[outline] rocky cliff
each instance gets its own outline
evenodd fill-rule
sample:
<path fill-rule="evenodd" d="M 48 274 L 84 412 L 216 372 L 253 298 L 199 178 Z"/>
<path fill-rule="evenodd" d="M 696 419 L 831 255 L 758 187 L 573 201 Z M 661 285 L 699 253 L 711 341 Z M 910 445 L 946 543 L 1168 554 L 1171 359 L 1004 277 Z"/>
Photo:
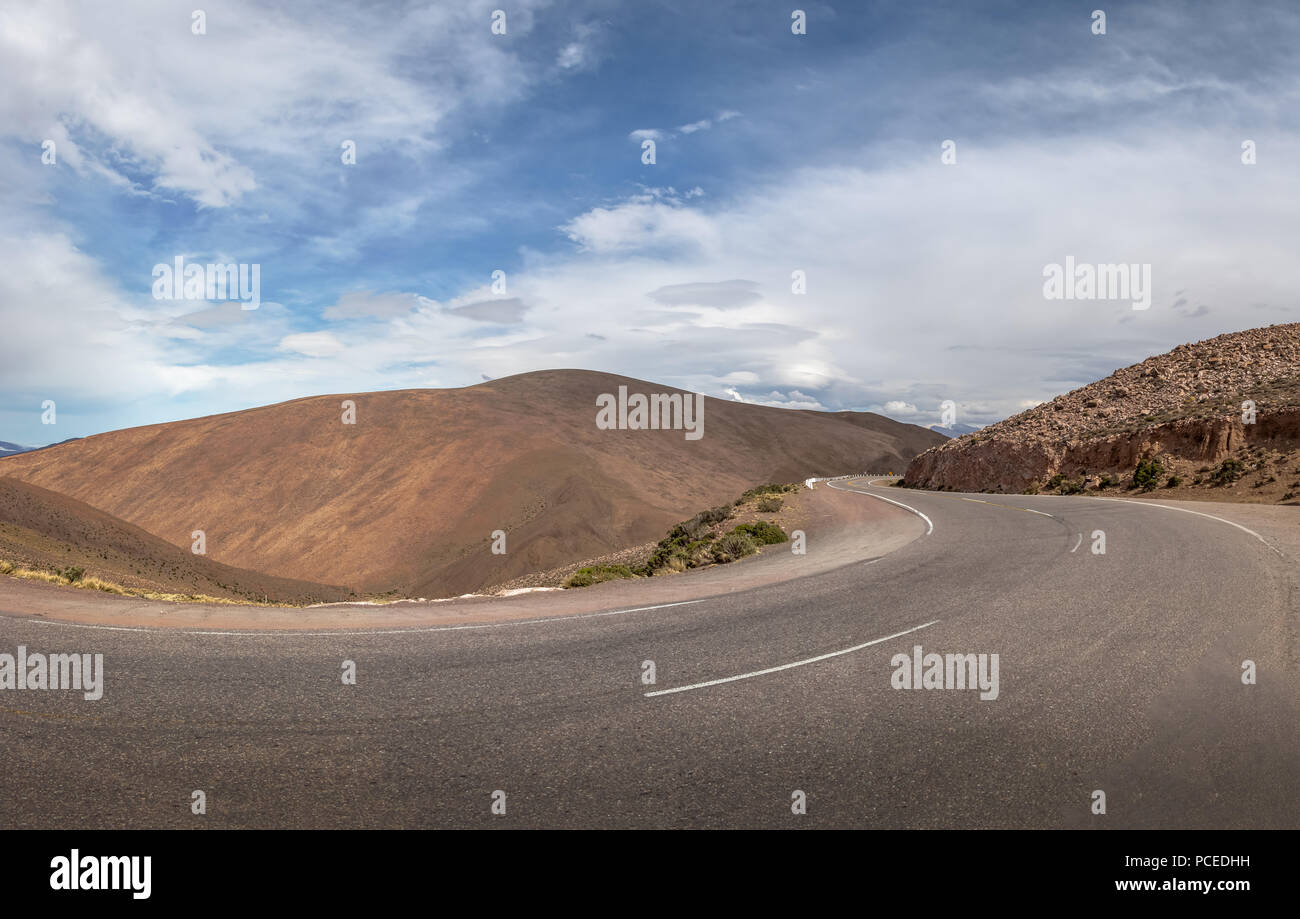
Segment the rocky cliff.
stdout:
<path fill-rule="evenodd" d="M 1159 487 L 1216 489 L 1210 497 L 1232 499 L 1238 485 L 1255 488 L 1255 499 L 1287 492 L 1300 470 L 1290 471 L 1300 453 L 1300 323 L 1237 332 L 1178 347 L 988 427 L 927 450 L 911 463 L 904 479 L 905 486 L 949 490 L 1022 493 L 1043 490 L 1075 491 L 1135 484 L 1133 478 L 1140 462 L 1157 471 Z M 1148 474 L 1138 484 L 1148 487 L 1155 481 Z"/>

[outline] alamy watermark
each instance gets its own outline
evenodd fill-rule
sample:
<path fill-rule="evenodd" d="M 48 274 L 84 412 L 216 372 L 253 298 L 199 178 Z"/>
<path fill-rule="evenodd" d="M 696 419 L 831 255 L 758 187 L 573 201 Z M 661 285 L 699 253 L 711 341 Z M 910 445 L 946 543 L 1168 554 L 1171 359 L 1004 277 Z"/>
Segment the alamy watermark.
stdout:
<path fill-rule="evenodd" d="M 596 424 L 600 430 L 684 430 L 686 440 L 699 440 L 703 435 L 704 396 L 698 393 L 688 394 L 674 393 L 628 394 L 627 386 L 620 385 L 617 396 L 605 392 L 596 398 L 597 411 Z"/>
<path fill-rule="evenodd" d="M 103 673 L 103 654 L 83 654 L 71 653 L 55 654 L 29 653 L 25 645 L 18 645 L 16 655 L 0 652 L 0 690 L 82 690 L 85 700 L 96 701 L 102 698 L 104 688 Z"/>
<path fill-rule="evenodd" d="M 174 264 L 158 263 L 153 268 L 152 275 L 154 279 L 152 290 L 154 299 L 181 300 L 238 300 L 243 310 L 256 310 L 260 305 L 260 264 L 185 264 L 182 256 L 176 256 Z"/>
<path fill-rule="evenodd" d="M 1045 298 L 1051 300 L 1131 300 L 1133 310 L 1148 310 L 1151 305 L 1151 264 L 1102 264 L 1076 263 L 1074 256 L 1067 256 L 1064 265 L 1053 263 L 1045 265 L 1042 273 L 1044 278 L 1043 293 Z"/>
<path fill-rule="evenodd" d="M 999 654 L 953 654 L 923 653 L 922 645 L 914 645 L 911 656 L 901 652 L 891 657 L 890 666 L 896 668 L 891 677 L 891 684 L 894 689 L 915 689 L 980 690 L 980 699 L 984 701 L 996 700 L 999 695 Z"/>
<path fill-rule="evenodd" d="M 131 891 L 133 898 L 139 900 L 148 899 L 151 894 L 151 856 L 101 856 L 81 855 L 80 850 L 73 848 L 68 856 L 57 856 L 51 860 L 50 866 L 53 870 L 49 883 L 52 890 L 120 890 Z"/>

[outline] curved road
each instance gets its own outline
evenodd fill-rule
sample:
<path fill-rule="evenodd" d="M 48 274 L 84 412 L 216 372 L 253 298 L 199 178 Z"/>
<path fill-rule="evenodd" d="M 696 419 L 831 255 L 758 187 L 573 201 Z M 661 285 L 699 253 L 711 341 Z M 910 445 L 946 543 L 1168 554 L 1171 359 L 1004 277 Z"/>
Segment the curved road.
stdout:
<path fill-rule="evenodd" d="M 1292 557 L 1225 521 L 1134 502 L 1085 498 L 967 496 L 886 489 L 856 480 L 832 483 L 848 502 L 891 498 L 915 509 L 916 540 L 874 562 L 682 605 L 526 626 L 411 632 L 199 634 L 169 630 L 107 630 L 0 617 L 0 651 L 99 652 L 105 655 L 108 689 L 98 703 L 64 692 L 0 692 L 5 776 L 0 827 L 142 827 L 1300 827 L 1300 644 Z M 916 645 L 926 653 L 998 654 L 998 698 L 981 701 L 979 690 L 893 689 L 891 657 Z M 343 660 L 356 661 L 357 685 L 340 680 Z M 491 794 L 505 791 L 506 815 L 491 814 Z M 190 812 L 195 789 L 206 793 L 207 814 Z M 1242 684 L 1244 660 L 1255 661 L 1258 683 Z M 807 814 L 791 814 L 794 791 L 806 793 Z M 1094 790 L 1106 792 L 1106 815 L 1092 813 Z M 641 684 L 644 661 L 655 662 L 656 683 Z M 1097 529 L 1105 532 L 1105 555 L 1091 552 Z"/>

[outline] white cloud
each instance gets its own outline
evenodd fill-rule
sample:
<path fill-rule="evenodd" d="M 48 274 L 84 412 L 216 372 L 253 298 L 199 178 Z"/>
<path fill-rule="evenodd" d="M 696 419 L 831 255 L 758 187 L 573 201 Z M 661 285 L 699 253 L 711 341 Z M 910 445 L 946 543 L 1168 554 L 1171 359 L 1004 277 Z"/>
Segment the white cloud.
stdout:
<path fill-rule="evenodd" d="M 245 198 L 259 186 L 250 160 L 262 155 L 291 156 L 311 164 L 313 152 L 351 138 L 367 152 L 399 146 L 409 151 L 436 148 L 440 124 L 457 107 L 519 98 L 532 80 L 515 56 L 483 29 L 475 10 L 456 5 L 426 5 L 378 18 L 346 4 L 287 14 L 259 4 L 232 0 L 207 11 L 207 35 L 192 35 L 188 11 L 163 15 L 147 0 L 122 0 L 113 4 L 81 3 L 10 4 L 0 11 L 0 78 L 8 90 L 0 97 L 2 132 L 32 142 L 55 138 L 62 158 L 75 169 L 92 170 L 127 185 L 127 172 L 145 174 L 154 190 L 183 194 L 204 207 L 225 207 Z M 526 32 L 536 0 L 523 0 L 511 10 L 511 33 Z M 422 80 L 415 80 L 404 63 L 419 53 Z M 312 173 L 338 162 L 336 153 L 320 157 Z M 126 158 L 124 163 L 97 150 L 102 141 Z M 76 134 L 93 134 L 91 143 L 77 143 Z"/>
<path fill-rule="evenodd" d="M 575 218 L 562 228 L 568 237 L 586 249 L 596 253 L 630 252 L 670 248 L 713 249 L 718 242 L 716 224 L 706 216 L 692 209 L 657 203 L 631 203 L 608 208 L 595 208 Z"/>
<path fill-rule="evenodd" d="M 584 64 L 586 57 L 586 49 L 582 44 L 574 42 L 567 45 L 562 49 L 557 57 L 557 65 L 565 69 L 572 69 L 579 68 Z"/>
<path fill-rule="evenodd" d="M 341 353 L 345 347 L 342 342 L 331 333 L 326 331 L 298 333 L 287 336 L 280 343 L 280 350 L 301 354 L 311 358 L 330 357 Z"/>
<path fill-rule="evenodd" d="M 775 390 L 762 397 L 754 399 L 746 400 L 755 404 L 795 410 L 808 410 L 823 411 L 827 408 L 816 398 L 802 393 L 796 390 L 788 393 L 783 393 Z"/>
<path fill-rule="evenodd" d="M 672 306 L 689 305 L 717 307 L 723 309 L 749 305 L 761 301 L 756 282 L 738 279 L 718 282 L 700 282 L 665 286 L 646 294 L 649 298 L 659 303 Z"/>
<path fill-rule="evenodd" d="M 1292 74 L 1267 72 L 1273 91 L 1252 94 L 1208 76 L 1183 79 L 1137 63 L 1131 84 L 1061 73 L 971 87 L 969 97 L 1003 130 L 961 142 L 958 165 L 941 166 L 936 141 L 911 146 L 896 133 L 882 146 L 828 151 L 801 169 L 782 159 L 769 174 L 680 193 L 670 186 L 548 221 L 575 244 L 549 256 L 527 251 L 510 279 L 512 304 L 491 306 L 484 289 L 464 290 L 444 304 L 410 293 L 353 291 L 315 303 L 273 292 L 300 312 L 273 306 L 237 315 L 227 307 L 149 299 L 146 263 L 137 288 L 123 265 L 110 272 L 86 254 L 80 233 L 50 223 L 47 207 L 70 173 L 138 193 L 184 197 L 204 207 L 302 208 L 349 177 L 337 169 L 337 138 L 357 139 L 362 165 L 379 149 L 432 156 L 462 109 L 522 97 L 538 74 L 489 34 L 475 5 L 410 6 L 383 23 L 347 4 L 292 17 L 239 1 L 209 11 L 209 35 L 190 36 L 187 15 L 161 16 L 150 3 L 6 5 L 0 12 L 0 131 L 16 143 L 0 146 L 7 198 L 0 220 L 0 387 L 20 405 L 57 390 L 72 404 L 146 405 L 155 413 L 198 414 L 323 392 L 462 383 L 547 367 L 592 367 L 767 404 L 866 406 L 929 421 L 944 398 L 959 402 L 963 424 L 991 421 L 1185 340 L 1299 316 L 1294 201 L 1300 200 L 1300 138 L 1291 122 L 1261 118 L 1297 95 Z M 1041 268 L 1068 255 L 1083 261 L 1151 263 L 1155 305 L 1144 314 L 1104 301 L 1045 301 Z M 354 210 L 355 219 L 302 243 L 315 253 L 355 259 L 369 238 L 413 236 L 439 199 L 424 183 Z M 1095 115 L 1118 103 L 1182 105 L 1207 94 L 1220 100 L 1197 116 L 1100 123 Z M 590 67 L 589 43 L 578 33 L 534 55 L 545 74 Z M 1079 132 L 1032 136 L 1016 125 L 1053 108 L 1090 114 Z M 1259 165 L 1247 168 L 1236 157 L 1244 124 L 1262 124 Z M 473 163 L 433 170 L 429 182 L 463 186 L 475 173 Z M 482 215 L 446 213 L 456 231 L 487 234 L 494 226 Z M 60 172 L 30 165 L 46 136 L 59 142 Z M 268 185 L 257 170 L 271 160 L 303 166 Z M 510 33 L 527 34 L 531 3 L 510 10 Z M 757 297 L 709 286 L 743 278 Z M 794 269 L 808 273 L 807 296 L 789 291 Z M 320 315 L 340 327 L 302 331 Z M 712 128 L 741 115 L 726 109 L 711 119 Z M 628 137 L 664 139 L 660 129 L 640 129 Z"/>
<path fill-rule="evenodd" d="M 602 51 L 604 27 L 598 22 L 578 23 L 574 28 L 574 40 L 569 42 L 562 47 L 556 57 L 556 66 L 565 71 L 578 71 L 594 69 L 603 55 Z"/>
<path fill-rule="evenodd" d="M 991 421 L 1185 340 L 1270 321 L 1251 304 L 1287 306 L 1300 283 L 1290 202 L 1300 198 L 1300 178 L 1283 169 L 1267 174 L 1217 164 L 1217 145 L 1189 132 L 1174 139 L 1160 132 L 1125 146 L 1081 140 L 1052 149 L 1021 142 L 966 153 L 957 167 L 940 166 L 936 157 L 900 157 L 901 165 L 874 171 L 859 167 L 800 170 L 722 202 L 634 201 L 588 210 L 563 227 L 579 247 L 558 256 L 532 253 L 510 278 L 510 292 L 529 308 L 507 327 L 477 322 L 453 311 L 491 298 L 483 286 L 441 305 L 403 293 L 373 321 L 348 327 L 346 352 L 337 335 L 286 328 L 288 317 L 265 309 L 236 324 L 202 328 L 199 339 L 166 344 L 148 322 L 194 311 L 193 304 L 126 300 L 65 237 L 36 246 L 14 237 L 0 259 L 0 303 L 42 304 L 39 324 L 28 315 L 6 338 L 0 380 L 10 392 L 52 375 L 62 386 L 80 379 L 89 393 L 103 380 L 124 392 L 201 391 L 211 411 L 328 391 L 462 383 L 547 367 L 591 367 L 765 404 L 877 407 L 904 420 L 934 420 L 943 398 L 959 402 L 963 424 Z M 1102 301 L 1045 301 L 1041 266 L 1069 254 L 1090 262 L 1152 262 L 1156 304 L 1146 314 Z M 743 279 L 763 296 L 728 308 L 709 302 L 658 308 L 647 291 L 696 291 L 686 299 L 712 301 L 718 279 Z M 200 357 L 219 345 L 264 342 L 269 359 L 218 368 Z M 1215 305 L 1211 315 L 1191 319 L 1170 308 L 1176 293 Z M 1270 152 L 1280 162 L 1300 161 L 1300 143 L 1277 138 Z M 330 317 L 347 322 L 363 309 L 343 295 Z M 1215 170 L 1216 182 L 1189 200 L 1185 183 Z M 809 294 L 790 293 L 790 272 L 807 271 Z"/>
<path fill-rule="evenodd" d="M 336 320 L 370 318 L 390 318 L 406 314 L 424 304 L 430 304 L 434 302 L 417 294 L 397 292 L 379 293 L 371 291 L 353 291 L 342 295 L 335 304 L 324 309 L 322 315 L 325 319 Z"/>

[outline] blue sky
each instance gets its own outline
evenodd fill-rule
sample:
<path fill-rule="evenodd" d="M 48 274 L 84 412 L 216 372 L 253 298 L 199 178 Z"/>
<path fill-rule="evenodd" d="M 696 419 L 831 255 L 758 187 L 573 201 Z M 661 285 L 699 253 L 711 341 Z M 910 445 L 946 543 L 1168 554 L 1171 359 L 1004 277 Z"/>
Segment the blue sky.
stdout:
<path fill-rule="evenodd" d="M 928 425 L 951 398 L 962 422 L 985 424 L 1184 341 L 1296 318 L 1297 193 L 1300 11 L 1291 4 L 1107 4 L 1106 34 L 1093 34 L 1089 3 L 806 3 L 807 35 L 791 34 L 791 3 L 493 2 L 324 4 L 294 16 L 254 2 L 206 3 L 206 34 L 193 34 L 190 3 L 0 4 L 0 311 L 0 439 L 33 444 L 318 394 L 462 384 L 530 370 L 569 366 L 617 372 L 735 399 L 796 407 L 869 410 Z M 1043 299 L 1042 269 L 1065 259 L 1152 265 L 1153 305 Z M 260 264 L 262 306 L 153 298 L 152 267 L 180 256 L 188 262 Z M 642 138 L 656 140 L 656 164 L 641 163 Z M 57 402 L 57 425 L 41 424 L 43 401 Z M 493 10 L 506 11 L 506 35 L 491 34 Z M 791 292 L 793 270 L 807 272 L 807 294 Z M 956 141 L 956 163 L 940 162 L 942 141 Z M 1255 141 L 1258 162 L 1242 164 L 1242 141 Z M 341 163 L 342 141 L 356 142 L 356 164 Z M 506 293 L 491 290 L 492 271 L 505 271 Z M 55 142 L 56 163 L 42 163 L 44 141 Z"/>

